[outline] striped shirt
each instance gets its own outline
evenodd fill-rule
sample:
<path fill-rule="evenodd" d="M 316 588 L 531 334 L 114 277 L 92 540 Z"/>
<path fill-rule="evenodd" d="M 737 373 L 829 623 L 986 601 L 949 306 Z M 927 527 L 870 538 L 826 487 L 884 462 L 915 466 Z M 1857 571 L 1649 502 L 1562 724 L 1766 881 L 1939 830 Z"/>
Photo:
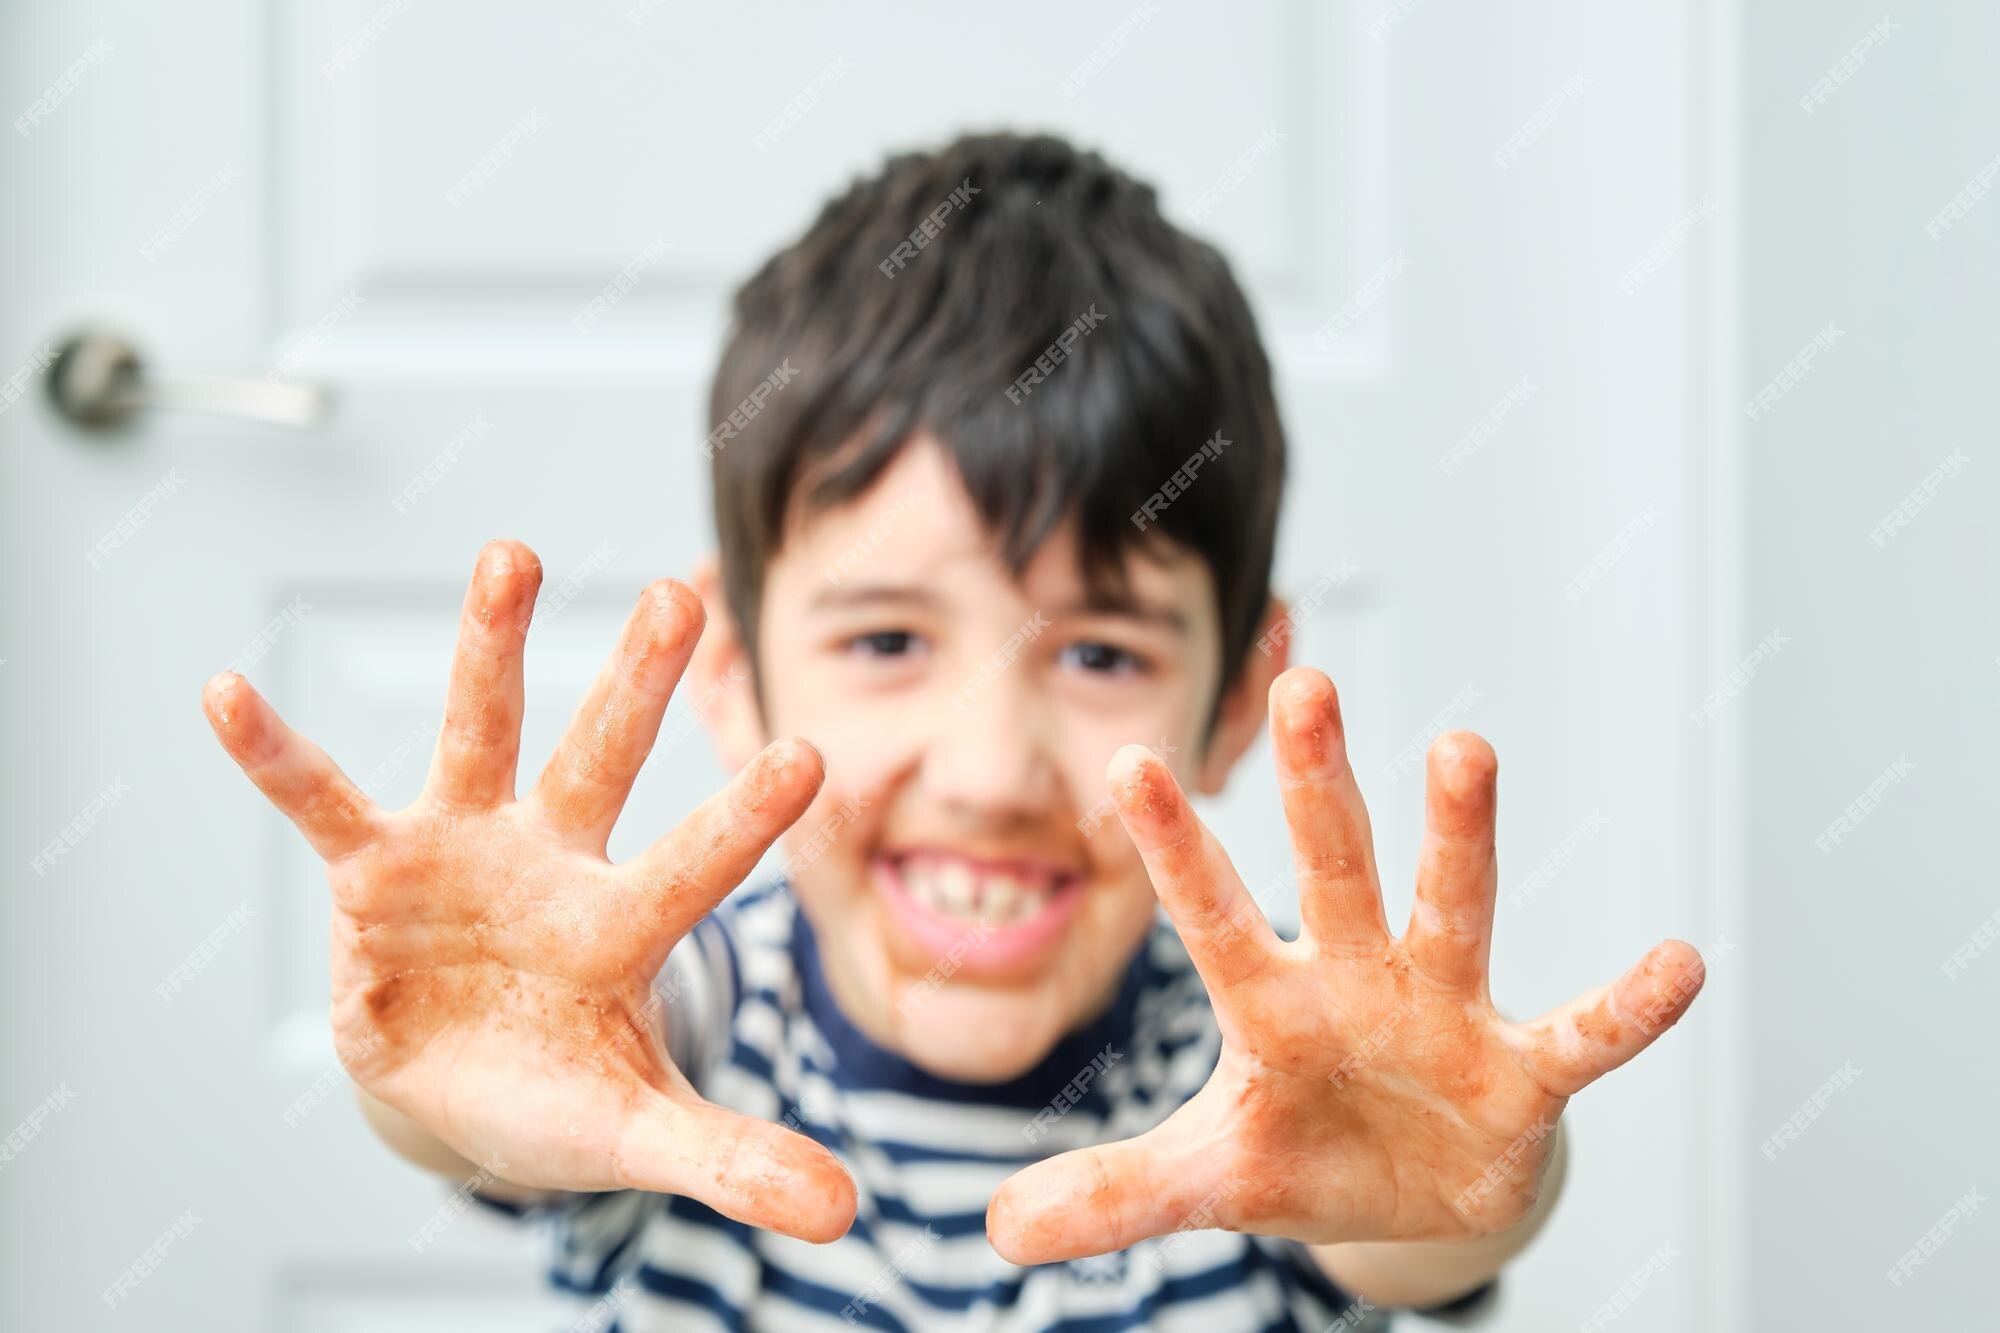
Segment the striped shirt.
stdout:
<path fill-rule="evenodd" d="M 1297 1243 L 1214 1230 L 1187 1229 L 1108 1255 L 1026 1268 L 1007 1263 L 987 1243 L 984 1212 L 1001 1181 L 1027 1164 L 1058 1152 L 1133 1136 L 1157 1124 L 1204 1085 L 1218 1058 L 1220 1038 L 1203 986 L 1176 934 L 1161 921 L 1135 957 L 1109 1010 L 1062 1040 L 1035 1068 L 1003 1084 L 966 1084 L 935 1077 L 862 1035 L 832 1001 L 809 925 L 785 884 L 737 893 L 678 946 L 656 986 L 669 999 L 670 1047 L 696 1088 L 718 1105 L 794 1127 L 834 1152 L 855 1179 L 859 1210 L 849 1233 L 822 1246 L 737 1224 L 692 1199 L 637 1191 L 574 1195 L 529 1211 L 550 1227 L 552 1284 L 577 1298 L 580 1330 L 1060 1330 L 1077 1333 L 1139 1328 L 1201 1331 L 1381 1329 L 1386 1317 L 1336 1288 Z"/>

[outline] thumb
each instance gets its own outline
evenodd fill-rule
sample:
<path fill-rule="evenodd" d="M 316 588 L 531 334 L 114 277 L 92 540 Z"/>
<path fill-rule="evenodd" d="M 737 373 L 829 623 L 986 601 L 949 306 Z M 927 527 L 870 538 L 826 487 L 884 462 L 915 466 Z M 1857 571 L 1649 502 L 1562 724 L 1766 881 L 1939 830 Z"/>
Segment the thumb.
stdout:
<path fill-rule="evenodd" d="M 632 1112 L 619 1137 L 614 1173 L 622 1186 L 690 1197 L 737 1221 L 818 1244 L 834 1240 L 847 1233 L 856 1213 L 856 1191 L 852 1178 L 830 1150 L 801 1134 L 718 1107 L 689 1094 L 650 1092 Z"/>
<path fill-rule="evenodd" d="M 1213 1169 L 1184 1152 L 1170 1120 L 1136 1138 L 1061 1154 L 1022 1169 L 1004 1182 L 988 1205 L 987 1228 L 990 1244 L 1004 1259 L 1019 1266 L 1050 1263 L 1123 1249 L 1145 1239 L 1178 1231 L 1216 1227 L 1219 1194 L 1209 1177 Z"/>

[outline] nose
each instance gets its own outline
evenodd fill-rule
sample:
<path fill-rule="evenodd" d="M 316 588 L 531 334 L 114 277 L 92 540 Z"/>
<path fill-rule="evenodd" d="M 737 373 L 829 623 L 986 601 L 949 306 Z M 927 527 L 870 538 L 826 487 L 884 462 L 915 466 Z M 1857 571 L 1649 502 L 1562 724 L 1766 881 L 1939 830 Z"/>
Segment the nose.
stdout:
<path fill-rule="evenodd" d="M 924 786 L 932 799 L 965 815 L 988 821 L 1044 817 L 1062 802 L 1059 769 L 1050 751 L 1049 712 L 1029 679 L 1033 668 L 1018 662 L 991 679 L 970 681 L 946 700 L 928 742 L 921 770 Z"/>

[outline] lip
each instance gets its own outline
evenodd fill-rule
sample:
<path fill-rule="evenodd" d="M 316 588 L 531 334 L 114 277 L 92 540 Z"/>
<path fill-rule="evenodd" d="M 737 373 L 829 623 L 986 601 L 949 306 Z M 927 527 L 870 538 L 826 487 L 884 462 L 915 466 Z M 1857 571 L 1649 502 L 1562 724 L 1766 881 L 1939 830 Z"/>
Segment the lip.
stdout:
<path fill-rule="evenodd" d="M 1068 875 L 1048 897 L 1047 905 L 1039 914 L 1027 920 L 1000 925 L 984 922 L 972 922 L 938 913 L 916 901 L 904 884 L 897 858 L 879 854 L 870 858 L 870 878 L 898 925 L 937 964 L 951 962 L 953 971 L 1002 972 L 1020 969 L 1044 956 L 1064 933 L 1085 896 L 1080 876 Z"/>

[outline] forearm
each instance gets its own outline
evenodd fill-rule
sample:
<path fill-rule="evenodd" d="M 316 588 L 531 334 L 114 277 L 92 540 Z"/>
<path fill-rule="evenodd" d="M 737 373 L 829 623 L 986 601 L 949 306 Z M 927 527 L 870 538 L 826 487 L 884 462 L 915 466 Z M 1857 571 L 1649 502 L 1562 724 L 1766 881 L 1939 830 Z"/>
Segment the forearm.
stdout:
<path fill-rule="evenodd" d="M 365 1119 L 381 1141 L 401 1158 L 421 1168 L 461 1184 L 482 1175 L 482 1168 L 462 1155 L 414 1119 L 369 1094 L 357 1085 L 354 1090 Z M 554 1197 L 554 1192 L 512 1184 L 487 1171 L 477 1189 L 484 1196 L 520 1204 L 532 1204 Z"/>
<path fill-rule="evenodd" d="M 1497 1275 L 1540 1231 L 1554 1207 L 1566 1176 L 1567 1140 L 1558 1121 L 1541 1187 L 1531 1210 L 1516 1224 L 1492 1235 L 1461 1241 L 1355 1242 L 1307 1247 L 1324 1272 L 1342 1289 L 1372 1305 L 1387 1309 L 1435 1307 L 1473 1291 Z"/>

